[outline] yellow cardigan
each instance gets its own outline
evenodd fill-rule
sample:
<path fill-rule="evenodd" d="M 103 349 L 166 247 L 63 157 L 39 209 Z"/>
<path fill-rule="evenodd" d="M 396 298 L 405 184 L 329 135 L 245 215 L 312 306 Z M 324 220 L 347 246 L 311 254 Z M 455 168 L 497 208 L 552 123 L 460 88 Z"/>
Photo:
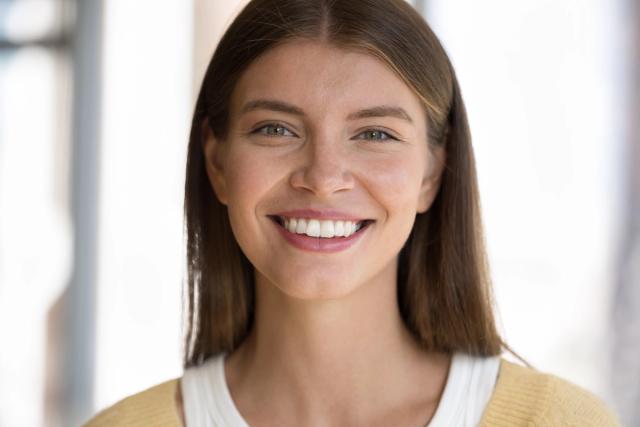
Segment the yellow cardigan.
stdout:
<path fill-rule="evenodd" d="M 586 427 L 597 427 L 620 426 L 619 422 L 599 398 L 585 390 L 553 375 L 541 373 L 532 369 L 521 366 L 502 359 L 498 377 L 494 391 L 482 417 L 479 427 L 530 427 L 534 426 L 547 427 L 565 426 Z M 90 427 L 114 426 L 119 427 L 155 426 L 178 427 L 182 426 L 175 400 L 175 396 L 178 379 L 173 379 L 131 396 L 102 411 L 89 421 L 85 426 Z"/>

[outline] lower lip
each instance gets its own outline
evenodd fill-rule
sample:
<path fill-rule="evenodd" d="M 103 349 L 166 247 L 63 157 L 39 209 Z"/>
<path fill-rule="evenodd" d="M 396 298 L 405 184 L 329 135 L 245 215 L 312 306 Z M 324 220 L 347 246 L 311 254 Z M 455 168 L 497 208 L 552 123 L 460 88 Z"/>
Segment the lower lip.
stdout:
<path fill-rule="evenodd" d="M 342 251 L 347 249 L 354 245 L 370 227 L 372 223 L 368 224 L 353 234 L 348 237 L 338 237 L 330 238 L 312 237 L 301 234 L 291 233 L 275 221 L 271 221 L 285 239 L 288 242 L 295 247 L 302 250 L 315 252 L 330 253 Z"/>

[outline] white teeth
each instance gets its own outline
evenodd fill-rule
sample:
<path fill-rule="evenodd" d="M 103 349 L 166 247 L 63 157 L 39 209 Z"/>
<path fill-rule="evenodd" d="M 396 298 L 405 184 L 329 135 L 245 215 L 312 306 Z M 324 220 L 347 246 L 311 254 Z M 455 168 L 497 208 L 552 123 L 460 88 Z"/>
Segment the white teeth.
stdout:
<path fill-rule="evenodd" d="M 320 223 L 318 220 L 312 219 L 308 222 L 305 234 L 311 237 L 319 237 L 320 235 Z"/>
<path fill-rule="evenodd" d="M 287 218 L 281 217 L 284 228 L 292 233 L 303 234 L 313 237 L 331 238 L 336 237 L 348 237 L 354 233 L 362 227 L 363 222 L 359 222 L 339 220 L 335 221 L 329 220 L 307 219 L 299 218 Z"/>
<path fill-rule="evenodd" d="M 298 219 L 297 222 L 297 224 L 295 232 L 298 234 L 305 234 L 307 226 L 306 221 L 305 219 Z"/>
<path fill-rule="evenodd" d="M 324 238 L 329 238 L 334 237 L 335 233 L 334 230 L 334 225 L 333 221 L 332 221 L 325 220 L 320 223 L 320 236 Z"/>

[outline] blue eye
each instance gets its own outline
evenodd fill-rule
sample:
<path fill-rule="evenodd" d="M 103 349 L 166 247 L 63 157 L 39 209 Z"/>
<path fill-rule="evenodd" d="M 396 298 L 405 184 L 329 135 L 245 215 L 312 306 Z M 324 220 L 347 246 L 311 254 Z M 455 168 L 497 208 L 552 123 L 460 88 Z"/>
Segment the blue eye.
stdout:
<path fill-rule="evenodd" d="M 271 124 L 267 124 L 256 129 L 251 133 L 256 133 L 271 137 L 293 137 L 297 136 L 285 127 L 279 124 L 273 123 Z"/>
<path fill-rule="evenodd" d="M 363 132 L 358 135 L 355 139 L 360 139 L 376 141 L 397 140 L 397 138 L 395 138 L 388 133 L 384 131 L 376 129 L 372 129 Z"/>

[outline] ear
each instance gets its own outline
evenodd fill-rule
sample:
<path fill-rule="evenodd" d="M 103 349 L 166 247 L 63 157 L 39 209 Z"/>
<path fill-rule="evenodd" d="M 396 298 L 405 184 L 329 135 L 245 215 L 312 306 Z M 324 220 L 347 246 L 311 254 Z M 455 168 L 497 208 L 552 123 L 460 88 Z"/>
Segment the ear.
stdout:
<path fill-rule="evenodd" d="M 446 162 L 446 151 L 443 145 L 440 145 L 435 147 L 432 146 L 428 147 L 429 156 L 427 169 L 421 185 L 417 213 L 425 213 L 431 206 L 440 188 L 441 180 Z"/>
<path fill-rule="evenodd" d="M 224 173 L 223 164 L 224 151 L 225 144 L 214 136 L 207 119 L 202 121 L 201 133 L 202 137 L 206 171 L 211 185 L 220 203 L 227 205 L 226 179 Z"/>

